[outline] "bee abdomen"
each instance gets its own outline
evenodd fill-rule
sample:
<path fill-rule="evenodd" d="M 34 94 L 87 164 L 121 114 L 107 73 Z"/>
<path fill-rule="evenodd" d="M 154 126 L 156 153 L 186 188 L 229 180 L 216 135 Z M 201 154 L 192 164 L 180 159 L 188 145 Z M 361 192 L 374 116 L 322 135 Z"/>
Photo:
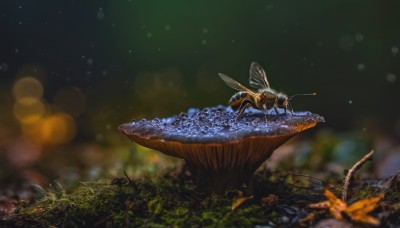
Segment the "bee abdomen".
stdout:
<path fill-rule="evenodd" d="M 237 110 L 240 106 L 240 105 L 243 100 L 244 99 L 249 98 L 249 94 L 246 92 L 241 91 L 234 94 L 229 101 L 229 104 L 233 110 Z"/>

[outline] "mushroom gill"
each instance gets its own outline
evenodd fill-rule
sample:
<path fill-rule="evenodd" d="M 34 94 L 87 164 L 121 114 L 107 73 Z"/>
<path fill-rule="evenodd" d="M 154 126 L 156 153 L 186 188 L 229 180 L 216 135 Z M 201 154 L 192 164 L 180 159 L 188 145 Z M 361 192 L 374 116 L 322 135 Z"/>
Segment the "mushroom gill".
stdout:
<path fill-rule="evenodd" d="M 299 112 L 283 115 L 277 118 L 275 113 L 269 112 L 266 120 L 263 112 L 255 109 L 248 109 L 240 119 L 234 120 L 235 114 L 230 107 L 218 106 L 201 110 L 195 109 L 189 109 L 187 113 L 183 113 L 169 118 L 137 121 L 120 125 L 119 129 L 133 141 L 143 146 L 157 150 L 165 154 L 185 160 L 193 175 L 196 179 L 198 190 L 209 192 L 222 192 L 227 189 L 234 189 L 246 183 L 259 166 L 272 155 L 273 151 L 298 133 L 314 126 L 319 122 L 324 122 L 323 117 L 309 112 Z"/>

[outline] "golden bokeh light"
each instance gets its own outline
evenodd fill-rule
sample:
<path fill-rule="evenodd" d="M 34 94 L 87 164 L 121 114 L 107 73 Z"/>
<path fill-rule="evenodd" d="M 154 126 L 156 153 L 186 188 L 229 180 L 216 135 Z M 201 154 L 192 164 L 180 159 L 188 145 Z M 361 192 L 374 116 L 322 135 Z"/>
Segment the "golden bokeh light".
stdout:
<path fill-rule="evenodd" d="M 40 81 L 35 78 L 31 77 L 23 77 L 15 82 L 13 88 L 13 94 L 15 98 L 19 103 L 26 104 L 35 103 L 35 101 L 40 99 L 42 97 L 43 93 L 43 87 Z"/>
<path fill-rule="evenodd" d="M 74 121 L 72 117 L 67 114 L 63 113 L 58 113 L 45 118 L 43 120 L 40 126 L 40 136 L 42 143 L 47 144 L 63 144 L 68 142 L 73 139 L 76 133 L 76 126 Z"/>
<path fill-rule="evenodd" d="M 30 102 L 20 102 L 18 101 L 14 103 L 14 109 L 13 107 L 14 115 L 22 124 L 32 124 L 40 120 L 44 116 L 46 109 L 46 108 L 42 101 L 38 99 L 33 99 L 33 98 L 28 101 Z"/>

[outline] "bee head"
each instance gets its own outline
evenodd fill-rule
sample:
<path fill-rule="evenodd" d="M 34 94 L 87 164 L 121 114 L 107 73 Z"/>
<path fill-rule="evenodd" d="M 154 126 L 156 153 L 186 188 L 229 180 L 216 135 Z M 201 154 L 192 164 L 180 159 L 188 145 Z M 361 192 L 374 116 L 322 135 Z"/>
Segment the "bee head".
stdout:
<path fill-rule="evenodd" d="M 286 95 L 282 93 L 278 93 L 277 98 L 277 103 L 279 108 L 283 108 L 286 109 L 288 105 L 288 99 L 287 95 Z"/>

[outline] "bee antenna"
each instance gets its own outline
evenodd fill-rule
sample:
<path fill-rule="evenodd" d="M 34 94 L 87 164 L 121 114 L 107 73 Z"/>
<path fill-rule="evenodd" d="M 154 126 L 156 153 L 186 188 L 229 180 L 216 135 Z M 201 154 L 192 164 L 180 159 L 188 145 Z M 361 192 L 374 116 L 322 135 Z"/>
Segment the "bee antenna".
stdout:
<path fill-rule="evenodd" d="M 289 98 L 289 102 L 293 97 L 298 96 L 304 96 L 302 95 L 307 96 L 314 96 L 318 94 L 316 93 L 310 93 L 308 94 L 297 94 L 293 95 Z"/>

